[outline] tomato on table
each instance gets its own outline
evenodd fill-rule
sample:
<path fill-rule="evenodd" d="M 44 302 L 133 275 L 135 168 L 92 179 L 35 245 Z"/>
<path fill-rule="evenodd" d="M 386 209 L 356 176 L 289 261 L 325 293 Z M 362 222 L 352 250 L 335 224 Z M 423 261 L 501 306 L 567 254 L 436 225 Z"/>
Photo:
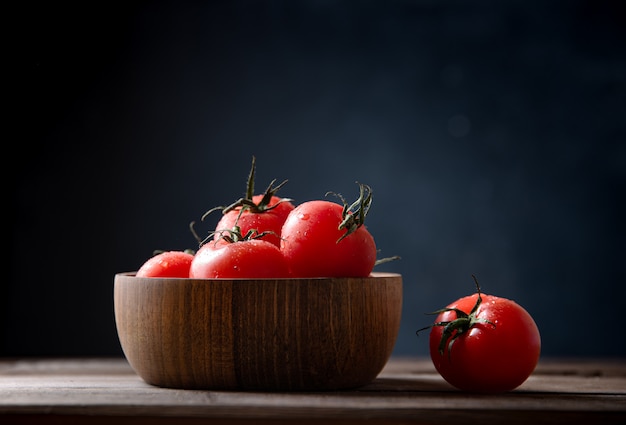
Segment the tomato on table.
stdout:
<path fill-rule="evenodd" d="M 472 392 L 497 393 L 510 391 L 521 385 L 532 374 L 539 360 L 541 348 L 540 332 L 532 316 L 520 305 L 509 299 L 481 293 L 475 277 L 477 293 L 459 299 L 444 308 L 433 313 L 438 315 L 433 325 L 418 330 L 417 333 L 430 327 L 429 348 L 431 358 L 436 369 L 447 382 L 459 389 Z"/>
<path fill-rule="evenodd" d="M 314 200 L 305 202 L 297 206 L 289 214 L 282 228 L 281 235 L 281 248 L 293 277 L 368 277 L 375 266 L 377 253 L 376 245 L 373 237 L 363 223 L 371 202 L 371 189 L 365 185 L 360 185 L 360 198 L 349 207 L 344 199 L 343 205 L 326 200 Z"/>
<path fill-rule="evenodd" d="M 185 278 L 189 277 L 189 269 L 194 256 L 191 251 L 164 251 L 158 253 L 146 261 L 139 269 L 136 274 L 137 277 L 174 277 Z"/>

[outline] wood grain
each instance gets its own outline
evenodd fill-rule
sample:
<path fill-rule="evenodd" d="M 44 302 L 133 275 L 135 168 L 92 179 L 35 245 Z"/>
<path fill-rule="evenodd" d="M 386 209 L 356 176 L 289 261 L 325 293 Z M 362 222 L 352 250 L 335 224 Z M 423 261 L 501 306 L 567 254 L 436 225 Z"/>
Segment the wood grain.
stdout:
<path fill-rule="evenodd" d="M 205 423 L 218 424 L 287 423 L 310 424 L 441 424 L 462 423 L 466 425 L 481 424 L 599 424 L 606 425 L 626 423 L 626 359 L 542 359 L 534 373 L 521 387 L 509 393 L 494 395 L 474 394 L 458 391 L 446 383 L 436 372 L 429 359 L 392 358 L 374 381 L 355 390 L 312 392 L 215 391 L 170 389 L 148 385 L 139 378 L 124 359 L 0 359 L 0 424 L 171 424 L 175 425 Z"/>
<path fill-rule="evenodd" d="M 371 382 L 383 368 L 390 356 L 399 330 L 402 304 L 402 280 L 400 274 L 378 273 L 369 278 L 245 280 L 215 280 L 138 278 L 129 273 L 115 275 L 114 298 L 116 326 L 124 354 L 133 368 L 146 382 L 157 386 L 188 389 L 305 390 L 335 390 L 359 387 Z"/>

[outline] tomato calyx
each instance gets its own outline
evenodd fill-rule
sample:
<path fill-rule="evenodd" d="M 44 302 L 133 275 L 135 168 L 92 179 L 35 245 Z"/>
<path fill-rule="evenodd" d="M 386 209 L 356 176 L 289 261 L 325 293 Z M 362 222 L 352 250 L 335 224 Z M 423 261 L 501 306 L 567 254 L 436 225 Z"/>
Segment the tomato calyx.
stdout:
<path fill-rule="evenodd" d="M 456 313 L 457 318 L 453 320 L 437 322 L 416 331 L 417 336 L 420 332 L 435 326 L 443 326 L 444 328 L 438 348 L 439 354 L 443 356 L 446 349 L 448 350 L 448 356 L 450 356 L 452 347 L 457 338 L 465 333 L 477 324 L 482 323 L 489 324 L 495 328 L 495 324 L 483 318 L 477 318 L 477 312 L 482 300 L 479 284 L 476 277 L 472 274 L 477 290 L 478 296 L 476 302 L 471 311 L 467 313 L 457 308 L 445 308 L 426 314 L 433 315 L 438 315 L 442 313 L 452 311 Z"/>
<path fill-rule="evenodd" d="M 333 195 L 339 198 L 343 204 L 342 219 L 338 226 L 338 230 L 347 230 L 335 243 L 338 243 L 349 235 L 354 232 L 360 227 L 364 225 L 365 219 L 372 203 L 372 191 L 371 186 L 357 182 L 360 190 L 359 195 L 356 201 L 349 205 L 343 196 L 338 193 L 330 191 L 326 193 L 326 196 Z M 376 260 L 374 266 L 401 259 L 400 256 L 393 256 Z"/>
<path fill-rule="evenodd" d="M 336 242 L 338 243 L 363 225 L 367 214 L 371 206 L 372 200 L 372 191 L 370 186 L 357 182 L 360 189 L 360 193 L 358 198 L 356 201 L 349 205 L 342 195 L 334 192 L 327 192 L 325 196 L 333 195 L 339 198 L 343 202 L 342 220 L 338 226 L 339 231 L 345 229 L 346 231 Z"/>
<path fill-rule="evenodd" d="M 218 230 L 209 234 L 207 238 L 200 243 L 201 246 L 205 244 L 213 238 L 217 233 L 219 236 L 219 238 L 215 239 L 214 243 L 218 243 L 221 239 L 229 243 L 234 243 L 247 241 L 261 238 L 273 232 L 259 232 L 255 229 L 250 229 L 246 234 L 242 234 L 239 226 L 236 225 L 231 229 Z"/>
<path fill-rule="evenodd" d="M 272 210 L 282 203 L 292 201 L 292 199 L 286 198 L 282 198 L 277 202 L 271 205 L 272 199 L 282 187 L 286 184 L 288 179 L 275 186 L 276 179 L 272 180 L 266 189 L 261 198 L 256 204 L 253 199 L 255 192 L 255 181 L 256 159 L 253 155 L 251 168 L 248 177 L 246 189 L 246 196 L 237 200 L 228 206 L 220 206 L 212 208 L 203 215 L 201 219 L 203 221 L 209 215 L 215 211 L 222 210 L 223 215 L 240 207 L 239 216 L 246 210 L 255 213 L 263 213 Z"/>
<path fill-rule="evenodd" d="M 270 182 L 270 183 L 259 202 L 255 203 L 252 198 L 253 196 L 248 192 L 245 198 L 241 198 L 227 206 L 220 206 L 213 208 L 205 213 L 202 217 L 202 220 L 211 213 L 217 210 L 222 210 L 223 215 L 231 211 L 241 208 L 239 215 L 241 215 L 245 209 L 253 213 L 262 213 L 270 211 L 279 205 L 284 202 L 290 202 L 293 200 L 289 198 L 282 198 L 277 202 L 271 205 L 270 204 L 271 200 L 282 186 L 288 182 L 285 180 L 275 187 L 276 178 Z"/>
<path fill-rule="evenodd" d="M 393 261 L 400 260 L 401 258 L 400 256 L 396 255 L 395 256 L 387 257 L 380 259 L 378 259 L 376 260 L 374 265 L 375 267 L 379 265 Z"/>

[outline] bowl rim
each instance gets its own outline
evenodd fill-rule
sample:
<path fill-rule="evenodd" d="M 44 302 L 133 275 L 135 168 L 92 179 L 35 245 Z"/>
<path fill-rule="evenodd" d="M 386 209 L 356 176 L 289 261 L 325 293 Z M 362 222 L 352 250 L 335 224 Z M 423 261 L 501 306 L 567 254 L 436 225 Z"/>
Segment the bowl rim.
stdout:
<path fill-rule="evenodd" d="M 238 281 L 272 282 L 281 281 L 291 281 L 295 282 L 312 281 L 331 281 L 354 280 L 375 280 L 393 278 L 402 278 L 401 273 L 389 272 L 371 272 L 370 275 L 364 277 L 358 276 L 330 277 L 315 277 L 297 278 L 287 277 L 265 278 L 193 278 L 171 277 L 137 277 L 136 275 L 137 271 L 130 271 L 128 272 L 120 272 L 115 274 L 115 278 L 135 278 L 138 280 L 151 280 L 158 281 L 179 280 L 187 282 L 196 281 L 203 282 L 201 281 L 210 282 L 215 281 L 219 282 Z"/>

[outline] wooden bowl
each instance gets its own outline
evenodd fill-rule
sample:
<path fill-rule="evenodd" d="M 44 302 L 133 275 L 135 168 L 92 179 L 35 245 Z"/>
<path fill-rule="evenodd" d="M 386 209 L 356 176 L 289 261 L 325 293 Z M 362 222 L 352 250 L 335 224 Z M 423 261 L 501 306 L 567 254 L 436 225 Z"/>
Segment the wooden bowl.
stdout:
<path fill-rule="evenodd" d="M 402 279 L 399 274 L 375 273 L 366 278 L 269 279 L 255 280 L 156 278 L 138 278 L 132 273 L 119 273 L 114 278 L 114 303 L 117 331 L 123 351 L 132 368 L 147 383 L 163 387 L 189 389 L 275 390 L 333 390 L 353 388 L 370 383 L 380 372 L 390 357 L 399 330 L 402 304 Z"/>

